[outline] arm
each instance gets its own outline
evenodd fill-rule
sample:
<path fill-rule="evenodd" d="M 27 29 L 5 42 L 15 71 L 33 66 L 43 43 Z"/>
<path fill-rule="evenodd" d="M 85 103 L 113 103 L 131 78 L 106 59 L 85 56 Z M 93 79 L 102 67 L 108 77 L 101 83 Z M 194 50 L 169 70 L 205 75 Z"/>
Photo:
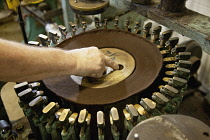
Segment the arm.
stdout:
<path fill-rule="evenodd" d="M 114 69 L 118 69 L 118 65 L 113 61 L 109 58 L 102 54 L 98 48 L 94 47 L 85 48 L 68 51 L 63 50 L 54 48 L 41 48 L 33 47 L 18 43 L 4 40 L 0 38 L 0 81 L 14 81 L 18 82 L 25 81 L 32 81 L 39 80 L 51 77 L 61 76 L 68 75 L 75 75 L 95 77 L 101 77 L 104 71 L 106 66 L 112 67 Z"/>

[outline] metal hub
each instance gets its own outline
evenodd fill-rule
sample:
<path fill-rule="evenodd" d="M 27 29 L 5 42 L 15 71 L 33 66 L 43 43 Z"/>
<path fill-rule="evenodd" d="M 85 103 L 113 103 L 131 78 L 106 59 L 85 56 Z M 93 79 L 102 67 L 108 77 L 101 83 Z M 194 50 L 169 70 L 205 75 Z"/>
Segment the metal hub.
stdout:
<path fill-rule="evenodd" d="M 101 78 L 92 78 L 76 76 L 71 76 L 72 79 L 78 84 L 85 87 L 94 88 L 103 88 L 111 86 L 116 84 L 124 80 L 129 76 L 131 75 L 135 68 L 135 61 L 133 57 L 128 53 L 120 49 L 114 48 L 103 48 L 99 50 L 103 51 L 101 52 L 108 56 L 118 64 L 119 64 L 120 69 L 115 71 L 112 69 L 108 67 L 107 68 L 106 72 L 104 74 Z"/>

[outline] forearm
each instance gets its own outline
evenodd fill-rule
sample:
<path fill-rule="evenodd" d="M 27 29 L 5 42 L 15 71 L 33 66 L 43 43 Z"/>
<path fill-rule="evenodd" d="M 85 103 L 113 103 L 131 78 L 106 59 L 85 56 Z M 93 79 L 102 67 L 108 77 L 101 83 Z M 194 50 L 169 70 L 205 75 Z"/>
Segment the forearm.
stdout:
<path fill-rule="evenodd" d="M 0 80 L 3 81 L 32 81 L 44 79 L 50 77 L 51 77 L 74 74 L 76 65 L 75 62 L 76 62 L 74 56 L 70 54 L 72 53 L 71 52 L 60 50 L 62 49 L 49 48 L 45 48 L 29 47 L 23 44 L 8 41 L 0 39 Z"/>

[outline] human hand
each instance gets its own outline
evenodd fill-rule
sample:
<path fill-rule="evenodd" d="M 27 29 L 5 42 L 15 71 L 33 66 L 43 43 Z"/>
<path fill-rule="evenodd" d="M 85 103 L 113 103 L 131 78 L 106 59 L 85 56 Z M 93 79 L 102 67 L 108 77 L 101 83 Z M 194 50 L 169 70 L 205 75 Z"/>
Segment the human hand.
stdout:
<path fill-rule="evenodd" d="M 106 69 L 105 66 L 111 67 L 112 69 L 117 70 L 119 69 L 119 65 L 115 63 L 112 59 L 107 56 L 106 56 L 96 47 L 89 47 L 87 48 L 83 48 L 79 49 L 71 50 L 71 52 L 75 59 L 76 63 L 75 72 L 74 70 L 75 75 L 80 76 L 85 76 L 97 78 L 100 78 L 103 74 Z"/>

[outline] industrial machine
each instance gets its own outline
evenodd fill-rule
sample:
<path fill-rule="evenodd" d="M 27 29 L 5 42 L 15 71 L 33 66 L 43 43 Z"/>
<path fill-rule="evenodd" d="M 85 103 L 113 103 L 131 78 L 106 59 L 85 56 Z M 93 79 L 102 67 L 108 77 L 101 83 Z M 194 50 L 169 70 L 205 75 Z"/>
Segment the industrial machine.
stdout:
<path fill-rule="evenodd" d="M 173 30 L 168 30 L 161 32 L 162 26 L 153 27 L 151 21 L 143 25 L 144 18 L 141 15 L 148 17 L 176 31 L 197 41 L 202 46 L 205 51 L 209 53 L 209 43 L 208 32 L 201 28 L 195 29 L 191 22 L 195 16 L 204 19 L 204 16 L 186 9 L 185 4 L 186 1 L 176 0 L 163 0 L 159 1 L 145 0 L 115 1 L 87 0 L 70 0 L 69 5 L 74 13 L 76 23 L 80 19 L 79 24 L 69 21 L 70 33 L 65 26 L 61 25 L 57 26 L 60 32 L 50 31 L 47 35 L 41 34 L 38 36 L 39 42 L 30 40 L 27 44 L 39 47 L 58 47 L 67 50 L 76 49 L 88 46 L 96 46 L 106 55 L 110 57 L 119 64 L 120 69 L 115 71 L 108 67 L 102 78 L 96 79 L 88 77 L 70 76 L 57 77 L 34 82 L 26 82 L 18 83 L 13 87 L 19 98 L 19 104 L 28 120 L 35 139 L 44 140 L 129 140 L 174 139 L 194 139 L 205 140 L 209 139 L 210 128 L 205 124 L 193 118 L 180 115 L 167 115 L 170 114 L 176 114 L 183 99 L 184 94 L 187 90 L 187 84 L 192 75 L 190 71 L 192 68 L 197 69 L 199 59 L 193 54 L 189 50 L 184 44 L 179 44 L 179 37 L 171 37 Z M 22 139 L 10 131 L 11 127 L 5 122 L 0 123 L 1 133 L 5 139 L 11 136 Z M 92 22 L 85 21 L 83 15 L 91 15 Z M 119 8 L 114 14 L 113 11 L 116 11 L 112 4 Z M 68 11 L 63 15 L 68 15 Z M 101 13 L 101 15 L 94 15 Z"/>

